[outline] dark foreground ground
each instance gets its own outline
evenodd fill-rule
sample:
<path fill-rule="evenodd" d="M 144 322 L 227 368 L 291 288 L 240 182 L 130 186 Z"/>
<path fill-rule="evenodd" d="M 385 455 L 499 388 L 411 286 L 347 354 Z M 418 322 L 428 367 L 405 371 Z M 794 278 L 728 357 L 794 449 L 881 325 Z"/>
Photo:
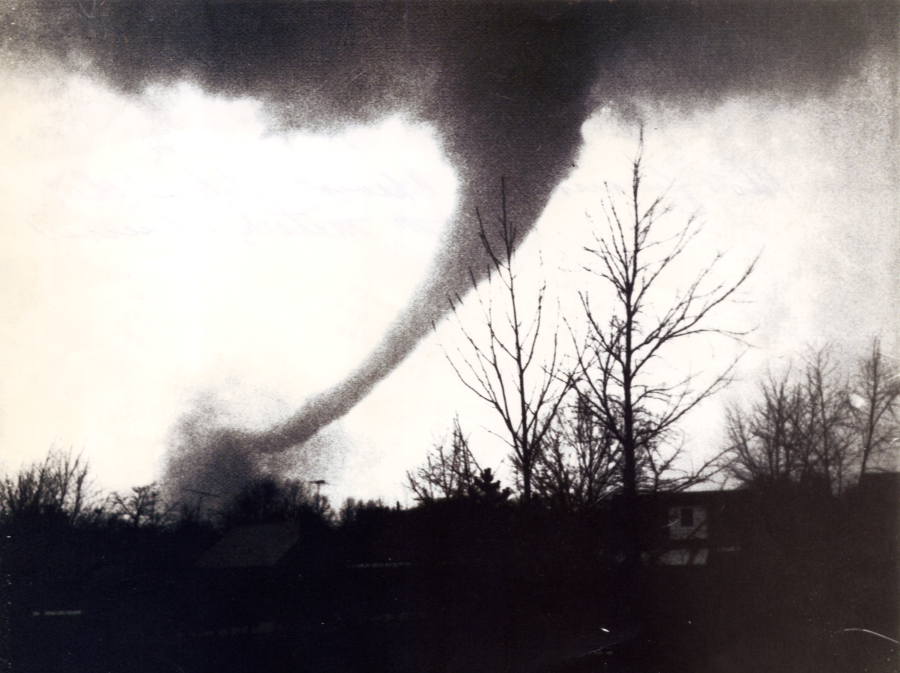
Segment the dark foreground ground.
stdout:
<path fill-rule="evenodd" d="M 892 673 L 898 671 L 899 608 L 896 502 L 882 501 L 879 508 L 833 504 L 766 501 L 767 516 L 752 518 L 758 501 L 718 497 L 704 501 L 711 512 L 709 536 L 677 543 L 702 554 L 702 562 L 664 564 L 665 549 L 648 536 L 642 563 L 632 568 L 622 561 L 615 528 L 598 521 L 572 521 L 517 510 L 416 512 L 381 511 L 343 531 L 297 525 L 218 532 L 117 532 L 7 528 L 3 552 L 3 622 L 0 631 L 0 670 L 22 673 L 569 673 L 615 672 L 732 673 Z M 711 516 L 727 505 L 737 520 L 753 520 L 737 537 L 718 537 L 713 524 L 728 528 L 728 520 Z M 247 552 L 254 539 L 257 555 Z"/>
<path fill-rule="evenodd" d="M 458 571 L 466 576 L 440 579 L 455 594 L 436 604 L 405 596 L 402 605 L 376 606 L 347 601 L 344 611 L 324 612 L 295 595 L 280 601 L 276 612 L 257 612 L 227 595 L 208 596 L 206 605 L 197 604 L 197 594 L 176 585 L 148 587 L 145 594 L 122 597 L 104 613 L 90 606 L 79 614 L 48 614 L 28 617 L 8 631 L 5 645 L 14 649 L 8 670 L 39 673 L 122 672 L 245 673 L 286 671 L 315 673 L 500 672 L 569 673 L 651 671 L 696 672 L 791 671 L 888 673 L 898 670 L 898 646 L 880 636 L 835 622 L 828 613 L 808 613 L 809 606 L 785 601 L 763 606 L 741 590 L 735 593 L 710 583 L 713 569 L 670 569 L 642 576 L 642 593 L 655 604 L 636 612 L 618 592 L 586 589 L 580 597 L 569 593 L 565 601 L 539 586 L 542 578 L 521 585 L 520 593 L 500 593 L 471 568 Z M 345 577 L 346 585 L 337 589 L 372 599 L 381 589 L 376 578 Z M 702 601 L 685 601 L 684 592 L 705 592 Z M 869 620 L 865 623 L 887 631 L 897 625 Z"/>

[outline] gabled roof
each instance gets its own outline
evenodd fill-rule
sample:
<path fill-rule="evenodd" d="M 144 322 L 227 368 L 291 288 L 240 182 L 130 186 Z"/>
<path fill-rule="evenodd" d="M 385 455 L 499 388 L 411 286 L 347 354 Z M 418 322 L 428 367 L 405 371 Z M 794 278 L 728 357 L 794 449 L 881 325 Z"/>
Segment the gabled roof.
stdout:
<path fill-rule="evenodd" d="M 278 564 L 282 559 L 297 543 L 300 537 L 300 527 L 295 521 L 237 527 L 227 533 L 221 540 L 198 559 L 195 565 L 200 568 L 249 568 L 272 567 Z"/>

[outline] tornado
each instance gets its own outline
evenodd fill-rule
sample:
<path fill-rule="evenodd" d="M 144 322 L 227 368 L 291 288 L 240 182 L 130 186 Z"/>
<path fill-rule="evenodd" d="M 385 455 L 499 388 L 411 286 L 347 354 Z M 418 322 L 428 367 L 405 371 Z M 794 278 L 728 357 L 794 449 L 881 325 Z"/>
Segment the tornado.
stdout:
<path fill-rule="evenodd" d="M 263 102 L 275 132 L 299 129 L 331 133 L 345 126 L 372 123 L 396 113 L 433 126 L 460 182 L 459 201 L 425 277 L 375 348 L 346 379 L 315 396 L 285 422 L 263 433 L 225 432 L 216 436 L 233 454 L 276 453 L 300 444 L 346 413 L 391 373 L 449 311 L 449 297 L 464 296 L 484 276 L 487 266 L 474 209 L 489 212 L 498 205 L 501 177 L 509 185 L 511 213 L 523 241 L 577 158 L 583 122 L 601 105 L 627 117 L 644 104 L 675 108 L 687 115 L 733 96 L 825 97 L 839 84 L 857 76 L 873 53 L 894 60 L 897 41 L 898 4 L 881 2 L 783 3 L 538 2 L 213 2 L 162 0 L 155 2 L 24 2 L 0 10 L 2 55 L 9 63 L 67 70 L 98 79 L 124 95 L 140 97 L 148 87 L 188 81 L 217 96 L 252 97 Z"/>

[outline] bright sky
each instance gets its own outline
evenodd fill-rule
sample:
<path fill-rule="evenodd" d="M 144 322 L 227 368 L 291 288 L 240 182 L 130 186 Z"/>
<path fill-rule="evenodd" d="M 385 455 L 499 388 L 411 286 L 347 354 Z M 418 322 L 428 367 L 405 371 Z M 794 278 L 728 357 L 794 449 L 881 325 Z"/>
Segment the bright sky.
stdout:
<path fill-rule="evenodd" d="M 119 490 L 155 480 L 175 425 L 202 402 L 219 409 L 223 421 L 260 428 L 298 408 L 305 398 L 337 382 L 366 356 L 419 282 L 455 204 L 456 175 L 443 158 L 436 131 L 399 116 L 333 136 L 270 133 L 265 109 L 256 101 L 215 99 L 186 84 L 127 98 L 77 75 L 39 76 L 0 71 L 0 277 L 0 467 L 8 471 L 42 457 L 51 446 L 85 452 L 100 487 Z M 733 99 L 687 116 L 645 106 L 647 194 L 667 188 L 680 219 L 697 210 L 707 227 L 688 262 L 699 265 L 718 249 L 729 251 L 723 273 L 738 274 L 760 250 L 764 255 L 742 298 L 745 302 L 720 318 L 728 326 L 758 325 L 740 370 L 744 383 L 705 406 L 686 427 L 688 448 L 699 456 L 716 447 L 724 402 L 751 389 L 755 377 L 808 345 L 833 340 L 852 354 L 877 333 L 895 348 L 898 264 L 897 187 L 889 73 L 873 62 L 861 79 L 848 82 L 828 100 Z M 453 342 L 453 323 L 446 323 L 358 407 L 323 433 L 329 456 L 308 466 L 308 478 L 329 481 L 323 491 L 338 502 L 348 496 L 409 502 L 402 482 L 459 413 L 477 455 L 488 465 L 498 465 L 505 451 L 490 435 L 493 418 L 457 381 L 439 345 Z M 539 250 L 545 275 L 565 306 L 588 281 L 572 272 L 589 228 L 586 212 L 600 223 L 600 183 L 627 184 L 637 129 L 600 109 L 583 127 L 584 143 L 576 170 L 558 190 L 533 235 L 520 252 L 520 268 L 536 269 Z M 704 343 L 674 358 L 696 369 L 730 361 L 736 347 L 720 341 L 712 355 Z"/>

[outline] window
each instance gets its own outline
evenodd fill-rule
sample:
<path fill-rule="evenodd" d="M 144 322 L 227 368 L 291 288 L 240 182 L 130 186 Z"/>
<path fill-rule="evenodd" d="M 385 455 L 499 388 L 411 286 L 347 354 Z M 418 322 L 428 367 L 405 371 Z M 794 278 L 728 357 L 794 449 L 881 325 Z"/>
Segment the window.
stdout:
<path fill-rule="evenodd" d="M 670 539 L 708 539 L 707 512 L 705 506 L 676 506 L 669 508 L 668 530 Z"/>

